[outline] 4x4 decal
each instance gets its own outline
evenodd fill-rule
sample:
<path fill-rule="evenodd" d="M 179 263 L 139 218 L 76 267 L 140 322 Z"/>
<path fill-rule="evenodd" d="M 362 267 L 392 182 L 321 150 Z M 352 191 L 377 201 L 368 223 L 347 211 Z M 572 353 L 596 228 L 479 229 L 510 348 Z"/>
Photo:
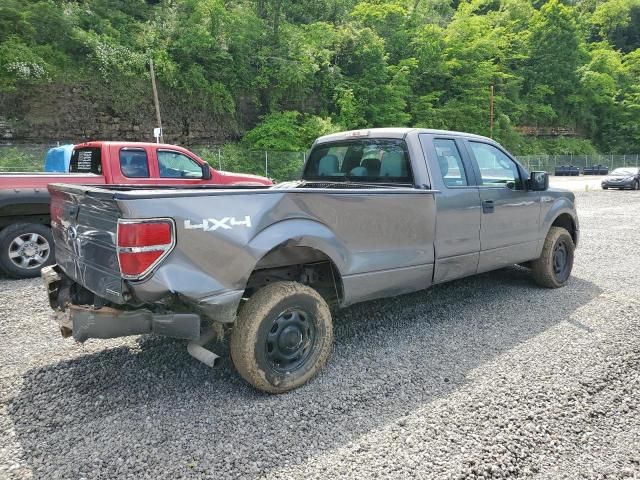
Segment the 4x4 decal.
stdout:
<path fill-rule="evenodd" d="M 235 217 L 226 217 L 219 219 L 214 218 L 202 219 L 202 223 L 196 224 L 192 224 L 190 220 L 184 220 L 184 228 L 188 230 L 195 229 L 200 229 L 204 231 L 214 231 L 218 229 L 224 229 L 226 230 L 231 229 L 236 226 L 244 226 L 248 228 L 252 226 L 250 216 L 244 216 L 244 219 L 239 220 Z"/>

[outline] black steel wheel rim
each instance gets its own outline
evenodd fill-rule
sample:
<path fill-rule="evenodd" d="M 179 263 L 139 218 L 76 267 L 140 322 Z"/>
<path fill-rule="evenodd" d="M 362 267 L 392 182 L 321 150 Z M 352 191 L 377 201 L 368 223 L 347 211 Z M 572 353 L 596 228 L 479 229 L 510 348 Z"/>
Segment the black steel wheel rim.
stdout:
<path fill-rule="evenodd" d="M 267 334 L 265 344 L 265 355 L 272 369 L 280 373 L 291 373 L 304 366 L 314 350 L 316 339 L 316 323 L 313 315 L 301 308 L 295 307 L 286 310 L 273 319 Z"/>
<path fill-rule="evenodd" d="M 569 255 L 569 251 L 566 243 L 564 240 L 560 240 L 555 243 L 553 254 L 553 268 L 554 274 L 557 280 L 562 281 L 566 280 L 570 260 Z"/>

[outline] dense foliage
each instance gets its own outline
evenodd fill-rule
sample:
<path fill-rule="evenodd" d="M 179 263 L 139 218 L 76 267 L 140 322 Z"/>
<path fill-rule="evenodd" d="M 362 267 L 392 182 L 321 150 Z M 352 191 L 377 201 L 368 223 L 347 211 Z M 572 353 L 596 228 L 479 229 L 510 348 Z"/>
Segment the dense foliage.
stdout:
<path fill-rule="evenodd" d="M 546 150 L 576 149 L 585 151 L 640 152 L 640 0 L 580 0 L 573 2 L 534 0 L 159 0 L 4 0 L 0 6 L 0 91 L 24 90 L 45 82 L 80 85 L 97 79 L 113 87 L 114 105 L 131 103 L 132 90 L 115 88 L 127 79 L 148 76 L 148 59 L 153 58 L 160 83 L 235 119 L 238 132 L 253 128 L 245 137 L 246 144 L 260 149 L 303 149 L 315 135 L 343 128 L 409 125 L 453 129 L 489 134 L 489 90 L 495 87 L 495 115 L 494 136 L 518 153 L 538 153 L 543 145 L 521 135 L 522 126 L 530 133 L 554 131 L 574 132 L 581 138 L 544 146 Z M 253 115 L 238 115 L 239 105 L 250 105 Z"/>

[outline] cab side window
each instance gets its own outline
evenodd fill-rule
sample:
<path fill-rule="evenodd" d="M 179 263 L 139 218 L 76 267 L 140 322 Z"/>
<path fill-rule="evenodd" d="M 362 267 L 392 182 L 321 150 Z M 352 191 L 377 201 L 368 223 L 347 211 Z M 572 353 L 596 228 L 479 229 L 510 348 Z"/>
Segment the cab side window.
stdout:
<path fill-rule="evenodd" d="M 461 186 L 465 186 L 469 185 L 461 156 L 456 144 L 454 140 L 448 139 L 434 139 L 434 146 L 436 151 L 438 164 L 445 186 L 450 187 Z"/>
<path fill-rule="evenodd" d="M 138 149 L 122 148 L 119 154 L 120 166 L 122 173 L 125 177 L 132 178 L 149 178 L 149 171 L 147 155 L 146 151 L 143 149 Z"/>
<path fill-rule="evenodd" d="M 505 187 L 514 190 L 522 190 L 523 186 L 516 163 L 500 150 L 492 145 L 473 141 L 468 141 L 478 166 L 481 178 L 481 185 L 495 187 Z"/>
<path fill-rule="evenodd" d="M 202 167 L 188 156 L 178 152 L 166 150 L 158 150 L 157 154 L 160 176 L 162 178 L 202 178 Z"/>

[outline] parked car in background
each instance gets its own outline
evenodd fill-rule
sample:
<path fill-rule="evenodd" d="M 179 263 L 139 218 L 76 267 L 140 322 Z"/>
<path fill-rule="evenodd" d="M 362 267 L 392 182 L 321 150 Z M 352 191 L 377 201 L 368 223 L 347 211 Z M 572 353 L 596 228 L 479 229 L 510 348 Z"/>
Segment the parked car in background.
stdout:
<path fill-rule="evenodd" d="M 611 188 L 639 190 L 640 188 L 640 168 L 636 167 L 624 167 L 615 169 L 601 180 L 601 185 L 604 190 Z"/>
<path fill-rule="evenodd" d="M 580 233 L 573 192 L 549 189 L 547 172 L 529 172 L 497 143 L 485 137 L 457 132 L 402 128 L 390 128 L 338 133 L 319 138 L 311 149 L 301 181 L 284 183 L 270 188 L 231 187 L 227 189 L 167 187 L 148 189 L 138 187 L 51 185 L 53 230 L 57 248 L 55 265 L 42 272 L 63 335 L 82 340 L 150 333 L 191 340 L 187 347 L 190 354 L 212 367 L 217 356 L 202 346 L 231 324 L 230 354 L 241 376 L 260 390 L 277 393 L 297 388 L 315 375 L 327 360 L 332 348 L 332 320 L 330 306 L 343 307 L 362 301 L 393 296 L 514 264 L 527 263 L 537 284 L 549 288 L 564 287 L 570 276 Z"/>
<path fill-rule="evenodd" d="M 167 144 L 128 142 L 110 142 L 95 141 L 76 145 L 72 152 L 67 173 L 9 173 L 0 175 L 0 270 L 15 278 L 25 278 L 38 276 L 41 268 L 54 262 L 53 243 L 50 227 L 49 198 L 48 185 L 54 183 L 103 185 L 108 184 L 151 185 L 182 185 L 194 187 L 204 185 L 250 185 L 255 186 L 272 185 L 271 180 L 256 175 L 232 173 L 215 170 L 196 155 L 183 147 Z"/>

